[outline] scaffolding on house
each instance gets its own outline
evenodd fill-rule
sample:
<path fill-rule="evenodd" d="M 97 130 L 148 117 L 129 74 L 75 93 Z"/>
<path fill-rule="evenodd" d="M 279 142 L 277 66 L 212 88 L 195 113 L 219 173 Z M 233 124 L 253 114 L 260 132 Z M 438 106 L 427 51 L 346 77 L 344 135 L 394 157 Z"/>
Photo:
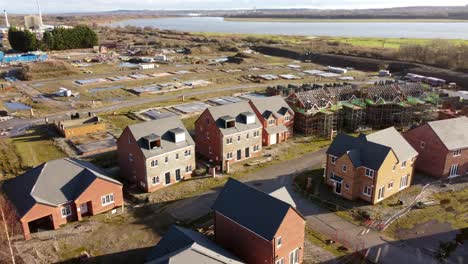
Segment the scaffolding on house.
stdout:
<path fill-rule="evenodd" d="M 366 125 L 366 107 L 365 103 L 358 99 L 352 99 L 352 100 L 340 103 L 342 107 L 339 114 L 339 121 L 338 130 L 340 131 L 342 130 L 346 132 L 356 132 L 365 129 Z"/>

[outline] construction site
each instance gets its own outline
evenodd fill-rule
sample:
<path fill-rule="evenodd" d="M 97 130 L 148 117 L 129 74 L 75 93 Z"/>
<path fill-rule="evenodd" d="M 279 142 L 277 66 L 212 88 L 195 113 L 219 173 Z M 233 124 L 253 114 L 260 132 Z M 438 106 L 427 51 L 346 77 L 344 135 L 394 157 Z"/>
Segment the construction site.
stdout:
<path fill-rule="evenodd" d="M 340 84 L 306 84 L 299 86 L 291 85 L 287 86 L 267 87 L 267 95 L 282 95 L 295 112 L 295 128 L 296 132 L 307 135 L 314 135 L 320 137 L 330 137 L 337 132 L 359 132 L 369 130 L 380 129 L 392 126 L 402 129 L 430 120 L 436 119 L 437 95 L 428 90 L 421 84 L 416 83 L 396 82 L 388 81 L 384 82 L 377 82 L 370 86 L 359 86 L 346 83 Z"/>

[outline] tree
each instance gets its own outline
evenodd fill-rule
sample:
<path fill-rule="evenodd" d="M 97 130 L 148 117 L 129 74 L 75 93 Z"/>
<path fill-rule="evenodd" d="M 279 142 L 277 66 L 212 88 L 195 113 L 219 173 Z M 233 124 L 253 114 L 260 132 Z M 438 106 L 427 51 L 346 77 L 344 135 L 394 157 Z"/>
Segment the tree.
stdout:
<path fill-rule="evenodd" d="M 38 49 L 39 45 L 39 43 L 37 39 L 35 34 L 28 30 L 19 30 L 19 29 L 15 27 L 11 27 L 8 32 L 8 37 L 11 47 L 15 50 L 23 52 L 34 51 Z"/>
<path fill-rule="evenodd" d="M 11 238 L 19 229 L 16 215 L 13 207 L 0 193 L 0 255 L 0 262 L 3 263 L 2 259 L 6 259 L 2 256 L 7 256 L 11 263 L 15 264 L 15 257 L 12 244 Z"/>

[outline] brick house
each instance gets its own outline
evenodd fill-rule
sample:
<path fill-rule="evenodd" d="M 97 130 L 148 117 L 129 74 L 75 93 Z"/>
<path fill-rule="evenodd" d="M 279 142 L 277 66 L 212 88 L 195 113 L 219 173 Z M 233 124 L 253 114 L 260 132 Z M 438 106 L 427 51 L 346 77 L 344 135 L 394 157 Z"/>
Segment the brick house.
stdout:
<path fill-rule="evenodd" d="M 179 226 L 173 225 L 156 246 L 151 249 L 146 257 L 145 263 L 148 264 L 168 263 L 175 264 L 200 263 L 225 264 L 240 264 L 244 263 L 231 253 L 221 247 L 204 235 L 196 231 L 185 228 Z"/>
<path fill-rule="evenodd" d="M 449 178 L 464 175 L 468 173 L 468 117 L 461 117 L 451 119 L 429 122 L 428 123 L 408 131 L 404 135 L 407 141 L 419 152 L 419 156 L 416 162 L 416 169 L 433 176 L 441 178 Z"/>
<path fill-rule="evenodd" d="M 121 183 L 104 175 L 102 171 L 90 163 L 66 158 L 47 162 L 5 183 L 4 189 L 9 200 L 15 208 L 18 218 L 21 223 L 25 239 L 31 239 L 31 233 L 46 229 L 57 229 L 62 225 L 69 222 L 81 220 L 83 216 L 90 216 L 111 210 L 124 204 Z"/>
<path fill-rule="evenodd" d="M 294 120 L 294 112 L 281 96 L 275 96 L 264 98 L 253 99 L 249 102 L 255 113 L 262 124 L 263 128 L 262 135 L 262 142 L 264 146 L 268 146 L 283 142 L 292 137 L 293 136 Z"/>
<path fill-rule="evenodd" d="M 123 132 L 117 141 L 119 165 L 120 165 L 121 176 L 138 185 L 140 189 L 146 192 L 152 192 L 184 179 L 191 177 L 192 173 L 196 166 L 195 157 L 195 143 L 181 121 L 177 116 L 173 116 L 146 122 L 128 126 Z"/>
<path fill-rule="evenodd" d="M 106 125 L 97 117 L 91 117 L 87 118 L 67 120 L 60 121 L 55 124 L 59 132 L 63 137 L 68 138 L 77 137 L 95 133 L 106 132 Z"/>
<path fill-rule="evenodd" d="M 414 170 L 414 163 L 418 155 L 416 151 L 395 128 L 391 127 L 369 135 L 362 134 L 357 137 L 349 136 L 345 134 L 340 134 L 336 137 L 327 151 L 325 175 L 325 180 L 328 185 L 332 187 L 334 193 L 350 200 L 360 199 L 375 204 L 410 186 L 413 178 Z"/>
<path fill-rule="evenodd" d="M 237 103 L 207 108 L 196 121 L 195 126 L 196 136 L 195 134 L 196 149 L 197 153 L 211 161 L 222 166 L 222 170 L 229 171 L 229 165 L 244 160 L 254 157 L 260 156 L 262 151 L 262 139 L 261 134 L 262 130 L 262 126 L 249 103 L 245 102 Z"/>
<path fill-rule="evenodd" d="M 247 263 L 284 264 L 293 264 L 302 263 L 304 250 L 305 218 L 296 210 L 294 206 L 277 197 L 288 197 L 280 190 L 270 195 L 230 178 L 217 198 L 212 207 L 215 213 L 214 220 L 215 239 L 217 243 L 231 252 Z"/>

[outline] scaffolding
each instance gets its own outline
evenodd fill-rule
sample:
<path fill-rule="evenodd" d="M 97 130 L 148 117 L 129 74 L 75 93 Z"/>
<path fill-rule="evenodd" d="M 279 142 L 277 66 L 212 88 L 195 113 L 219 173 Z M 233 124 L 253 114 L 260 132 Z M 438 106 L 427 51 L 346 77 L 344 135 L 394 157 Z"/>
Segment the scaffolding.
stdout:
<path fill-rule="evenodd" d="M 342 130 L 346 132 L 356 132 L 362 130 L 366 127 L 366 107 L 365 103 L 358 99 L 354 99 L 347 102 L 342 102 L 341 105 L 342 107 L 339 116 L 339 123 L 338 130 Z"/>

